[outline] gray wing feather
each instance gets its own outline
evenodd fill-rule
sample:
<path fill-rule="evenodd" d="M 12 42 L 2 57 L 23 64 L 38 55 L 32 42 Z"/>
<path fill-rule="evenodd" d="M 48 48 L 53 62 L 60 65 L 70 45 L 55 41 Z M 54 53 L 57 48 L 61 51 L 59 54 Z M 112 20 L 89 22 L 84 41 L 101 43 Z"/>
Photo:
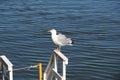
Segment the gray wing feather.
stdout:
<path fill-rule="evenodd" d="M 67 38 L 66 36 L 62 34 L 58 34 L 58 41 L 64 45 L 70 45 L 72 42 L 71 38 Z"/>

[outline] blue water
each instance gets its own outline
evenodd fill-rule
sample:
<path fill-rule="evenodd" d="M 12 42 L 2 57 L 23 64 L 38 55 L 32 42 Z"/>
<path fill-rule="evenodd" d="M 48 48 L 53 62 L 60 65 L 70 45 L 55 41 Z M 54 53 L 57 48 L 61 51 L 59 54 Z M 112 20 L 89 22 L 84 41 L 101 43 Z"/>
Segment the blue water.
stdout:
<path fill-rule="evenodd" d="M 53 28 L 57 30 L 57 31 L 66 35 L 74 40 L 75 44 L 71 46 L 62 47 L 62 53 L 68 57 L 69 59 L 69 63 L 67 66 L 67 80 L 120 80 L 120 24 L 120 1 L 118 0 L 1 0 L 0 3 L 0 55 L 6 55 L 14 65 L 14 68 L 19 68 L 37 64 L 39 63 L 43 63 L 43 68 L 44 70 L 49 60 L 51 54 L 56 47 L 51 40 L 50 35 L 51 34 L 46 31 Z M 38 80 L 38 78 L 37 69 L 29 69 L 31 70 L 26 70 L 14 71 L 14 80 Z"/>

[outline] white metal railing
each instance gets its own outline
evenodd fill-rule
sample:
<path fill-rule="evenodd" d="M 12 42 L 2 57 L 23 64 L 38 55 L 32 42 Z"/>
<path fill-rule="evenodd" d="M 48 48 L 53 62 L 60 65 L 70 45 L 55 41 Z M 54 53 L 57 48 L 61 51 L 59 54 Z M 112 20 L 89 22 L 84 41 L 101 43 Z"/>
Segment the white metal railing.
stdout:
<path fill-rule="evenodd" d="M 6 72 L 8 72 L 8 80 L 13 80 L 13 64 L 8 60 L 6 56 L 2 55 L 4 56 L 0 56 L 0 69 L 2 73 L 2 80 L 6 80 Z M 7 70 L 6 71 L 6 69 L 7 69 Z"/>
<path fill-rule="evenodd" d="M 62 54 L 59 50 L 55 49 L 57 50 L 54 50 L 53 54 L 52 54 L 48 64 L 45 70 L 44 75 L 44 80 L 66 80 L 66 66 L 68 63 L 68 58 Z M 59 74 L 58 71 L 58 67 L 57 62 L 58 64 L 57 60 L 58 62 L 57 58 L 59 57 L 62 61 L 62 72 L 61 70 L 62 74 Z"/>

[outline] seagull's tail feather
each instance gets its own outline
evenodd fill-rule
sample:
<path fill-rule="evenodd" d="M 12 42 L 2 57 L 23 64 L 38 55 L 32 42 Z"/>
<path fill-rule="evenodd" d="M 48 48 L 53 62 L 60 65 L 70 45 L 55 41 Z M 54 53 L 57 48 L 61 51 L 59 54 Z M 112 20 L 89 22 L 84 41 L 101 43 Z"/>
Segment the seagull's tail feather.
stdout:
<path fill-rule="evenodd" d="M 69 44 L 68 45 L 72 46 L 74 43 L 74 41 L 73 41 Z"/>
<path fill-rule="evenodd" d="M 73 39 L 71 44 L 75 44 L 74 43 Z"/>

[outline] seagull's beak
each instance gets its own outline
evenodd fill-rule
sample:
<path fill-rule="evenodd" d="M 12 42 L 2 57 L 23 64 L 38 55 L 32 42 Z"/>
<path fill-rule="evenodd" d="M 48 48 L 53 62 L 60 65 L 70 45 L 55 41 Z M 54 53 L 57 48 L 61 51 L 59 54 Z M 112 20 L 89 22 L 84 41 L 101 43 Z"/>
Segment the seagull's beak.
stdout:
<path fill-rule="evenodd" d="M 51 30 L 48 30 L 48 32 L 51 32 Z"/>

